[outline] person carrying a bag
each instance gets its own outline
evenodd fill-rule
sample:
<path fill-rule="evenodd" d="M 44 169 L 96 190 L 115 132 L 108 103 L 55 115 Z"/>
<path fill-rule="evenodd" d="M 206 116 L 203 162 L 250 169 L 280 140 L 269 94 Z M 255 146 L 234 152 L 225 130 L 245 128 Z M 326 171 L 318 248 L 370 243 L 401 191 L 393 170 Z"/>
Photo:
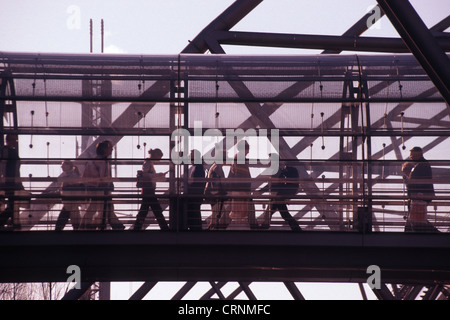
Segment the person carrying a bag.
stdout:
<path fill-rule="evenodd" d="M 164 179 L 165 173 L 156 173 L 154 166 L 154 163 L 158 161 L 162 158 L 163 154 L 159 148 L 148 150 L 149 156 L 142 165 L 142 170 L 138 170 L 136 187 L 141 188 L 142 198 L 142 202 L 133 227 L 133 230 L 140 230 L 142 229 L 150 207 L 159 225 L 161 230 L 167 231 L 169 228 L 164 216 L 162 208 L 155 194 L 156 188 L 156 181 Z"/>

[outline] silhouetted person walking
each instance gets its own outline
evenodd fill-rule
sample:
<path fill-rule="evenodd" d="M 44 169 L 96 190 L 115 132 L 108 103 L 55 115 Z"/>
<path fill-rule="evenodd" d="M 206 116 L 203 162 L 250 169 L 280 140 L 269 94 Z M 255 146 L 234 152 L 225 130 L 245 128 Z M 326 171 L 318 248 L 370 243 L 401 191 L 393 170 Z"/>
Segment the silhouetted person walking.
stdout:
<path fill-rule="evenodd" d="M 402 165 L 402 170 L 404 174 L 408 197 L 408 207 L 409 211 L 405 227 L 405 232 L 418 231 L 435 232 L 439 231 L 427 220 L 427 207 L 432 200 L 435 194 L 433 184 L 431 183 L 432 177 L 432 170 L 428 161 L 424 158 L 422 149 L 419 147 L 415 147 L 410 150 L 410 156 L 407 162 Z M 428 180 L 428 182 L 423 182 L 419 180 Z"/>
<path fill-rule="evenodd" d="M 156 173 L 154 166 L 154 164 L 162 158 L 163 154 L 160 149 L 151 149 L 148 151 L 149 157 L 145 161 L 142 167 L 142 171 L 138 171 L 138 178 L 137 187 L 141 188 L 142 196 L 142 202 L 133 227 L 133 230 L 141 230 L 148 214 L 150 207 L 160 227 L 160 229 L 165 231 L 169 230 L 168 224 L 164 217 L 162 208 L 155 194 L 156 188 L 156 181 L 164 179 L 165 173 Z"/>
<path fill-rule="evenodd" d="M 92 197 L 88 208 L 83 218 L 82 223 L 83 228 L 92 229 L 104 229 L 108 221 L 113 229 L 119 230 L 123 230 L 124 227 L 115 214 L 111 196 L 114 186 L 111 180 L 111 169 L 109 159 L 112 152 L 112 144 L 109 140 L 104 140 L 97 145 L 96 150 L 96 158 L 93 160 L 87 163 L 83 177 L 87 179 L 86 183 L 88 186 L 88 194 Z"/>
<path fill-rule="evenodd" d="M 61 185 L 60 187 L 60 191 L 62 199 L 63 207 L 56 222 L 55 231 L 63 230 L 69 219 L 70 218 L 72 224 L 73 230 L 78 230 L 81 223 L 81 217 L 79 207 L 81 203 L 81 199 L 84 195 L 84 187 L 81 183 L 81 175 L 78 168 L 69 160 L 63 160 L 61 167 L 63 172 L 58 179 Z"/>
<path fill-rule="evenodd" d="M 207 181 L 204 192 L 205 196 L 205 200 L 211 204 L 212 213 L 210 225 L 208 227 L 209 230 L 220 229 L 227 227 L 225 223 L 222 225 L 220 224 L 221 218 L 225 211 L 225 203 L 227 195 L 226 188 L 224 184 L 225 175 L 223 169 L 223 164 L 225 160 L 225 156 L 223 148 L 218 144 L 217 144 L 214 152 L 218 153 L 220 161 L 215 161 L 208 170 Z M 218 156 L 215 153 L 214 156 Z"/>
<path fill-rule="evenodd" d="M 279 211 L 282 218 L 289 224 L 290 228 L 294 231 L 302 231 L 298 224 L 296 220 L 292 217 L 288 210 L 286 202 L 296 195 L 298 190 L 299 186 L 298 180 L 299 176 L 297 169 L 291 166 L 287 165 L 286 161 L 281 161 L 279 170 L 272 180 L 271 183 L 271 192 L 275 197 L 275 199 L 271 200 L 269 211 L 269 222 L 274 212 Z"/>
<path fill-rule="evenodd" d="M 191 158 L 192 164 L 188 172 L 188 182 L 187 197 L 185 198 L 187 203 L 187 226 L 189 230 L 197 231 L 202 229 L 201 205 L 203 201 L 203 196 L 206 183 L 204 180 L 205 178 L 205 171 L 201 154 L 198 150 L 191 150 Z M 195 163 L 196 158 L 201 163 Z"/>
<path fill-rule="evenodd" d="M 227 189 L 231 199 L 231 209 L 229 215 L 230 220 L 229 228 L 253 228 L 255 225 L 255 214 L 253 202 L 251 198 L 252 192 L 251 174 L 250 173 L 249 167 L 245 160 L 249 152 L 250 146 L 247 141 L 240 141 L 238 144 L 238 154 L 235 156 L 229 172 L 227 184 Z"/>
<path fill-rule="evenodd" d="M 8 200 L 4 211 L 0 213 L 0 228 L 3 228 L 9 218 L 11 218 L 14 229 L 20 229 L 19 210 L 15 195 L 20 190 L 25 190 L 20 180 L 20 159 L 17 150 L 18 140 L 18 136 L 14 134 L 8 134 L 6 137 L 6 145 L 0 149 L 0 175 L 1 183 L 0 181 L 1 189 L 5 191 L 5 196 Z"/>

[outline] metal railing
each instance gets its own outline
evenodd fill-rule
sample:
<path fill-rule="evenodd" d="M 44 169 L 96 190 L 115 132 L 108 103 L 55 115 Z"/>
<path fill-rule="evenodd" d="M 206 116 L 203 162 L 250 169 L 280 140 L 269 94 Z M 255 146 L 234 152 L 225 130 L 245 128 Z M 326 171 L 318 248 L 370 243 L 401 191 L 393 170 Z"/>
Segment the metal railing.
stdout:
<path fill-rule="evenodd" d="M 202 230 L 217 231 L 230 230 L 281 231 L 291 231 L 291 227 L 275 207 L 271 216 L 269 209 L 275 204 L 286 204 L 289 213 L 303 231 L 388 232 L 404 231 L 409 209 L 409 199 L 404 179 L 398 172 L 400 161 L 366 162 L 373 172 L 380 172 L 384 167 L 385 177 L 377 174 L 352 176 L 342 174 L 361 167 L 362 161 L 342 162 L 329 160 L 307 165 L 309 176 L 296 179 L 287 179 L 300 185 L 296 193 L 288 196 L 280 196 L 271 190 L 271 186 L 278 180 L 274 177 L 255 174 L 252 178 L 244 181 L 251 183 L 252 189 L 246 193 L 233 193 L 233 179 L 225 177 L 222 182 L 229 193 L 220 196 L 200 194 L 194 195 L 184 191 L 188 188 L 184 177 L 174 178 L 166 177 L 164 181 L 157 181 L 155 195 L 162 208 L 163 215 L 172 232 L 189 230 L 187 219 L 191 209 L 185 202 L 198 203 L 202 222 Z M 114 190 L 107 194 L 94 195 L 89 191 L 76 191 L 62 194 L 57 177 L 35 177 L 21 178 L 25 189 L 15 193 L 15 208 L 21 212 L 3 226 L 3 230 L 73 230 L 72 220 L 67 218 L 61 228 L 60 215 L 65 203 L 74 203 L 82 219 L 92 199 L 113 204 L 113 212 L 123 226 L 121 230 L 132 230 L 144 196 L 136 185 L 136 177 L 123 175 L 109 179 L 114 183 Z M 450 179 L 446 173 L 450 167 L 450 161 L 430 161 L 435 173 L 432 180 L 421 180 L 420 183 L 432 183 L 435 191 L 431 201 L 427 206 L 427 220 L 441 232 L 450 232 Z M 249 210 L 242 214 L 245 218 L 235 222 L 229 215 L 233 201 L 249 201 Z M 142 228 L 149 230 L 161 230 L 150 208 Z M 104 219 L 104 213 L 101 209 L 96 215 L 97 219 L 95 228 L 103 230 L 114 229 Z M 41 168 L 40 172 L 46 172 L 47 161 L 34 159 L 33 166 Z M 222 201 L 221 217 L 215 217 L 214 204 Z M 289 165 L 302 169 L 306 162 L 292 160 Z M 3 209 L 8 206 L 8 197 L 3 190 L 1 196 Z M 130 165 L 121 164 L 117 172 L 130 172 Z M 205 183 L 212 180 L 206 178 L 196 178 L 197 182 Z M 368 218 L 365 228 L 362 224 L 362 217 Z M 322 176 L 316 177 L 318 171 L 322 172 Z M 255 171 L 259 167 L 250 165 Z M 224 165 L 225 173 L 228 165 Z"/>

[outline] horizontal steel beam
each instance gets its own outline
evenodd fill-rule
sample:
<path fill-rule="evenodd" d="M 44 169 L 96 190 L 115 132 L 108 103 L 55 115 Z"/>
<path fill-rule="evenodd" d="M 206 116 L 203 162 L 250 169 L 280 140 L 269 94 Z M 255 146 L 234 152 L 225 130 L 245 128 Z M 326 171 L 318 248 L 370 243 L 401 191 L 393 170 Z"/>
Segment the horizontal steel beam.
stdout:
<path fill-rule="evenodd" d="M 258 97 L 252 96 L 248 93 L 247 97 L 223 97 L 219 98 L 209 97 L 164 98 L 160 97 L 120 97 L 106 98 L 102 97 L 94 98 L 87 98 L 71 96 L 48 97 L 40 96 L 10 96 L 0 97 L 0 101 L 13 100 L 17 102 L 23 101 L 71 102 L 112 102 L 117 103 L 121 102 L 126 103 L 212 103 L 275 103 L 310 103 L 314 102 L 319 103 L 395 103 L 405 102 L 418 103 L 435 103 L 446 102 L 443 98 L 439 96 L 426 98 L 414 97 L 399 97 L 383 98 L 379 97 L 373 98 L 344 98 L 334 97 L 328 98 L 314 97 L 280 97 L 270 98 L 262 96 Z"/>
<path fill-rule="evenodd" d="M 320 49 L 342 51 L 357 51 L 378 52 L 401 53 L 409 53 L 410 51 L 401 38 L 363 37 L 341 36 L 319 35 L 291 34 L 269 33 L 226 31 L 216 31 L 215 36 L 220 44 L 227 45 L 257 46 L 268 47 L 298 48 L 301 49 Z M 443 50 L 450 52 L 450 39 L 435 39 Z"/>
<path fill-rule="evenodd" d="M 32 135 L 36 136 L 43 135 L 48 136 L 52 135 L 65 136 L 99 135 L 118 136 L 138 136 L 142 137 L 149 136 L 171 136 L 173 132 L 170 129 L 162 128 L 141 129 L 137 128 L 85 128 L 36 127 L 32 128 L 21 127 L 17 129 L 9 128 L 4 129 L 4 134 Z M 395 128 L 389 129 L 372 127 L 370 133 L 366 133 L 366 136 L 379 137 L 413 137 L 417 136 L 444 137 L 450 136 L 450 123 L 443 121 L 441 123 L 428 120 L 422 120 L 421 123 L 429 122 L 429 125 L 441 125 L 441 127 L 422 129 L 407 129 Z M 301 137 L 344 137 L 348 136 L 361 135 L 362 132 L 354 130 L 343 130 L 332 128 L 321 129 L 320 127 L 291 129 L 292 128 L 272 128 L 277 129 L 280 136 Z M 213 129 L 221 131 L 223 136 L 226 137 L 226 130 L 230 128 L 215 128 Z M 207 137 L 209 128 L 202 128 L 202 136 Z M 191 135 L 194 136 L 194 128 L 187 128 Z M 412 120 L 403 122 L 410 124 L 416 121 Z M 242 128 L 246 130 L 251 128 Z"/>
<path fill-rule="evenodd" d="M 82 282 L 103 281 L 311 281 L 338 282 L 364 282 L 368 279 L 367 269 L 369 265 L 378 265 L 381 270 L 381 281 L 388 283 L 446 284 L 450 282 L 450 234 L 371 233 L 309 232 L 294 233 L 286 232 L 248 232 L 244 231 L 202 232 L 119 232 L 113 231 L 97 232 L 47 232 L 32 231 L 28 232 L 0 232 L 0 282 L 66 281 L 69 276 L 66 272 L 68 265 L 76 265 L 80 267 Z"/>

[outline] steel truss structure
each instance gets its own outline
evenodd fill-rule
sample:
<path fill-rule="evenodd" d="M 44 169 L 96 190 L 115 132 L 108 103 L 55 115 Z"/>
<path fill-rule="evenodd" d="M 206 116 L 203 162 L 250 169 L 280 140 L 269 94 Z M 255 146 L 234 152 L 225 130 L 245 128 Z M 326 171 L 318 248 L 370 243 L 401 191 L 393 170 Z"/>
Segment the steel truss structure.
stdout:
<path fill-rule="evenodd" d="M 449 18 L 428 30 L 407 1 L 379 1 L 379 6 L 400 33 L 402 39 L 363 38 L 370 12 L 340 37 L 254 33 L 229 31 L 262 1 L 237 0 L 205 29 L 178 55 L 163 56 L 95 55 L 0 53 L 0 107 L 2 132 L 19 134 L 21 143 L 23 182 L 32 193 L 31 206 L 20 213 L 22 232 L 0 232 L 1 271 L 0 282 L 66 281 L 65 267 L 76 262 L 83 270 L 82 290 L 72 289 L 65 298 L 79 298 L 97 281 L 147 281 L 129 299 L 142 299 L 160 281 L 188 281 L 172 298 L 181 299 L 200 281 L 211 285 L 201 299 L 233 299 L 243 292 L 248 299 L 256 299 L 250 284 L 256 281 L 281 281 L 294 299 L 304 299 L 295 282 L 304 281 L 354 282 L 360 285 L 362 296 L 366 297 L 362 284 L 367 280 L 367 267 L 375 262 L 382 268 L 383 286 L 373 290 L 378 299 L 448 299 L 450 278 L 449 246 L 450 164 L 442 151 L 449 147 L 450 127 L 448 41 Z M 174 163 L 172 150 L 187 152 L 185 142 L 200 147 L 205 158 L 229 131 L 234 135 L 228 150 L 231 157 L 235 142 L 243 137 L 251 143 L 252 188 L 258 227 L 254 230 L 186 232 L 183 224 L 176 224 L 168 234 L 155 229 L 154 218 L 147 219 L 147 231 L 71 232 L 68 225 L 63 233 L 52 232 L 60 207 L 60 195 L 54 191 L 61 159 L 74 158 L 81 170 L 87 160 L 94 156 L 96 143 L 108 139 L 115 145 L 114 204 L 120 220 L 126 226 L 132 225 L 141 199 L 135 186 L 135 172 L 139 169 L 148 148 L 161 147 L 165 155 L 160 167 L 169 174 L 158 190 L 165 216 L 171 223 L 178 213 L 172 204 L 185 196 L 188 165 Z M 407 213 L 405 191 L 400 168 L 408 150 L 419 144 L 432 165 L 436 195 L 428 218 L 441 233 L 408 234 L 403 232 Z M 274 151 L 298 169 L 301 189 L 288 205 L 305 233 L 291 233 L 284 221 L 274 216 L 269 227 L 264 217 L 265 207 L 273 200 L 264 171 L 270 163 L 267 153 Z M 222 45 L 250 45 L 324 49 L 321 55 L 238 56 L 225 54 Z M 339 56 L 340 51 L 386 52 L 390 55 L 353 54 Z M 208 204 L 201 207 L 205 229 L 212 213 Z M 220 289 L 235 280 L 238 287 L 227 295 Z M 73 146 L 69 152 L 53 145 L 60 143 Z M 184 132 L 185 137 L 173 136 L 173 132 Z M 143 254 L 152 251 L 151 259 Z M 208 51 L 214 55 L 201 55 Z"/>

